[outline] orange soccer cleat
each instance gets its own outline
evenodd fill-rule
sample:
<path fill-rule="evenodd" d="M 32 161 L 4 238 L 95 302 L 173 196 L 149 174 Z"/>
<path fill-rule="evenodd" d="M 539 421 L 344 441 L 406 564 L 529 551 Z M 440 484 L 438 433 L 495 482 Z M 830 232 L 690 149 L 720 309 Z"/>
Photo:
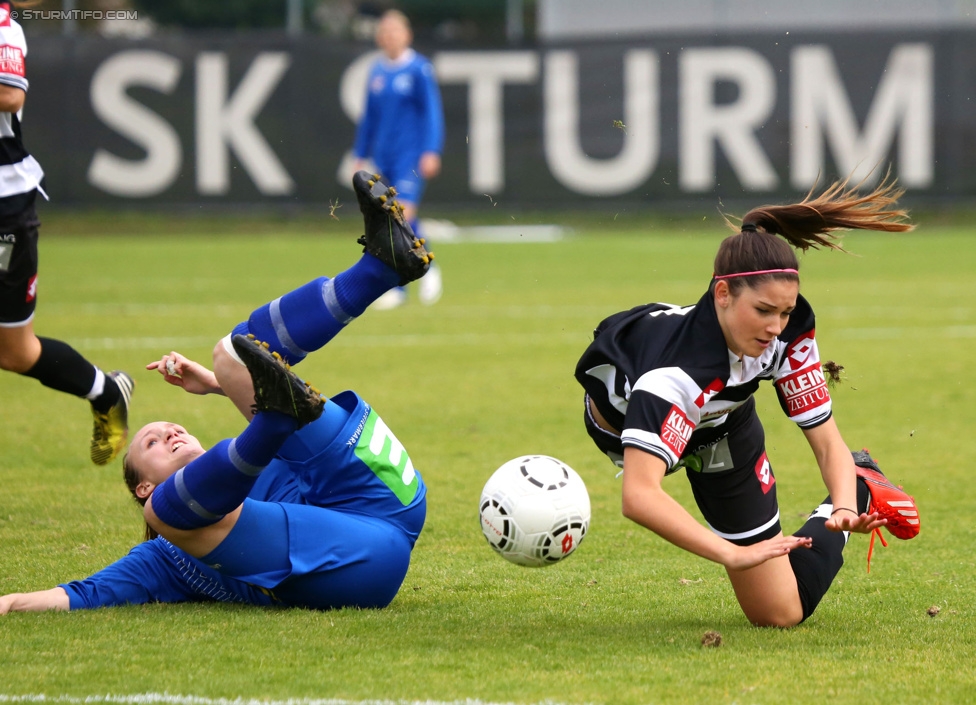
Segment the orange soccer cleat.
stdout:
<path fill-rule="evenodd" d="M 871 456 L 868 450 L 852 452 L 857 476 L 865 482 L 869 491 L 868 513 L 878 512 L 880 518 L 888 520 L 885 528 L 896 538 L 907 540 L 916 537 L 920 530 L 920 521 L 918 509 L 913 498 L 900 487 L 893 484 L 884 476 L 877 463 Z M 868 555 L 868 571 L 876 535 L 884 547 L 888 545 L 878 528 L 872 534 Z"/>

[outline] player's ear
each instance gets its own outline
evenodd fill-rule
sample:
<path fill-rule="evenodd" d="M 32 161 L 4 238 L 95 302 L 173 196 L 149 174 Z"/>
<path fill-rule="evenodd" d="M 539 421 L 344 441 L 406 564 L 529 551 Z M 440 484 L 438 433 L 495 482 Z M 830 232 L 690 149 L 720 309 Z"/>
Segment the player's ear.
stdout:
<path fill-rule="evenodd" d="M 718 280 L 714 286 L 713 293 L 714 298 L 717 305 L 724 308 L 730 305 L 732 297 L 730 288 L 727 281 L 723 280 Z"/>
<path fill-rule="evenodd" d="M 152 493 L 156 485 L 146 480 L 144 480 L 137 485 L 134 491 L 136 496 L 140 499 L 147 499 Z"/>

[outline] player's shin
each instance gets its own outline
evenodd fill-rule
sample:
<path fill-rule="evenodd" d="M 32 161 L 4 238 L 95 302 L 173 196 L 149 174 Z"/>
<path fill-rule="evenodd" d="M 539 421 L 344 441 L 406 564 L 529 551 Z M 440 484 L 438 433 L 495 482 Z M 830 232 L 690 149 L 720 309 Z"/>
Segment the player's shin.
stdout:
<path fill-rule="evenodd" d="M 299 362 L 309 353 L 321 348 L 334 338 L 346 325 L 365 311 L 367 307 L 399 281 L 399 275 L 370 254 L 364 254 L 353 266 L 332 278 L 320 277 L 255 310 L 246 322 L 239 325 L 234 329 L 235 334 L 250 334 L 269 344 L 271 350 L 278 352 L 290 365 Z"/>

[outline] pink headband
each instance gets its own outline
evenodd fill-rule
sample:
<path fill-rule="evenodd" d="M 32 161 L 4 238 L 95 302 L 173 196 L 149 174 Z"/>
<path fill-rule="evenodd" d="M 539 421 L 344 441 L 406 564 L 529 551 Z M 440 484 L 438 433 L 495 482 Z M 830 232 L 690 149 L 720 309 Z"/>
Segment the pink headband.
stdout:
<path fill-rule="evenodd" d="M 791 268 L 784 269 L 772 269 L 735 273 L 720 275 L 713 275 L 713 278 L 717 280 L 739 277 L 761 275 L 767 274 L 782 273 L 798 274 L 798 270 Z"/>

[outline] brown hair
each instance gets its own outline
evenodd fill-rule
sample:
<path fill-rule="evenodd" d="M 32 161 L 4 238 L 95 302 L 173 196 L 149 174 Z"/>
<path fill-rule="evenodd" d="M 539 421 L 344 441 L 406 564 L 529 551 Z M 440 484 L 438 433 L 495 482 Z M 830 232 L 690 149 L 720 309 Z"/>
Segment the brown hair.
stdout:
<path fill-rule="evenodd" d="M 782 269 L 798 269 L 799 265 L 795 250 L 819 249 L 823 247 L 846 252 L 837 242 L 840 238 L 839 230 L 854 229 L 904 233 L 916 227 L 908 221 L 908 211 L 901 209 L 892 209 L 904 192 L 887 174 L 875 189 L 863 195 L 857 192 L 863 181 L 849 188 L 849 177 L 835 183 L 814 198 L 812 189 L 800 203 L 787 205 L 768 205 L 752 209 L 742 217 L 740 226 L 736 226 L 726 217 L 726 223 L 737 233 L 723 240 L 715 257 L 713 271 L 715 275 Z M 791 272 L 776 272 L 727 279 L 733 296 L 744 286 L 754 287 L 770 279 L 798 281 L 798 275 Z"/>
<path fill-rule="evenodd" d="M 137 468 L 130 461 L 128 451 L 123 457 L 122 461 L 123 471 L 123 479 L 131 495 L 140 506 L 144 507 L 148 499 L 148 496 L 144 498 L 138 496 L 136 492 L 137 487 L 141 481 L 141 476 Z M 146 523 L 144 533 L 144 540 L 151 540 L 160 535 Z"/>

